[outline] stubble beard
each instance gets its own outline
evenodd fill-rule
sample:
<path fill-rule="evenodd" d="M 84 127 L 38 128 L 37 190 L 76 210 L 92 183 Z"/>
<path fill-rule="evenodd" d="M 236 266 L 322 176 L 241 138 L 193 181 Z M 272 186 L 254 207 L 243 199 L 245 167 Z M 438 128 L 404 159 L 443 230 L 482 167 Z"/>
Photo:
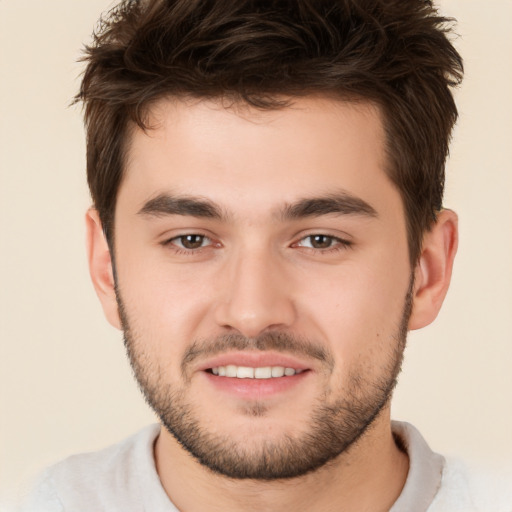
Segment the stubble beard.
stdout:
<path fill-rule="evenodd" d="M 400 319 L 386 364 L 381 368 L 377 377 L 367 378 L 363 368 L 352 369 L 341 397 L 326 396 L 319 398 L 309 412 L 305 411 L 304 420 L 308 425 L 300 436 L 283 434 L 279 439 L 264 440 L 255 447 L 226 435 L 215 434 L 203 426 L 187 396 L 186 366 L 192 358 L 201 356 L 202 351 L 197 349 L 198 343 L 192 346 L 184 357 L 181 366 L 184 385 L 179 387 L 166 382 L 164 367 L 142 349 L 138 338 L 132 331 L 126 309 L 117 290 L 118 305 L 124 332 L 124 341 L 133 372 L 146 401 L 159 417 L 163 425 L 185 449 L 203 465 L 218 474 L 235 479 L 251 479 L 268 481 L 298 477 L 319 469 L 349 450 L 372 425 L 382 411 L 389 403 L 401 369 L 407 334 L 407 327 L 412 307 L 412 278 Z M 312 354 L 316 351 L 318 360 L 324 358 L 327 369 L 332 362 L 330 354 L 318 350 L 318 345 L 284 333 L 269 332 L 256 339 L 249 339 L 235 335 L 224 336 L 198 344 L 211 354 L 226 349 L 278 350 L 289 353 Z M 245 414 L 256 417 L 266 415 L 265 403 L 255 402 L 247 406 Z"/>

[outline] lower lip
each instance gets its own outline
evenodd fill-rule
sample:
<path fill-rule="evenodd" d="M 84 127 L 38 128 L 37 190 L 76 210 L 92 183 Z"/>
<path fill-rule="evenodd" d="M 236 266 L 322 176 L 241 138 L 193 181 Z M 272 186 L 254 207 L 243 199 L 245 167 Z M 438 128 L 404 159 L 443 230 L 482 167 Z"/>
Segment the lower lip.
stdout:
<path fill-rule="evenodd" d="M 227 377 L 220 377 L 208 372 L 202 372 L 211 384 L 218 390 L 232 394 L 243 399 L 253 399 L 264 398 L 291 390 L 300 384 L 310 373 L 310 371 L 304 371 L 296 375 L 265 379 L 243 379 Z"/>

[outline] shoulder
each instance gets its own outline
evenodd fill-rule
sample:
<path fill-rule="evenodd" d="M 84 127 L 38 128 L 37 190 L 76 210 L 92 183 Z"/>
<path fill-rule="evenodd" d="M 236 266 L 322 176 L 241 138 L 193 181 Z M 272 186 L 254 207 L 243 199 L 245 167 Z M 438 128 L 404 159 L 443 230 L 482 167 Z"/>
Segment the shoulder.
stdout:
<path fill-rule="evenodd" d="M 37 480 L 30 494 L 21 508 L 21 512 L 53 512 L 91 510 L 99 511 L 106 510 L 127 510 L 138 509 L 137 505 L 141 498 L 139 472 L 143 473 L 145 478 L 157 477 L 153 457 L 153 444 L 159 432 L 159 425 L 151 425 L 125 440 L 100 451 L 75 455 L 65 459 L 44 471 Z"/>
<path fill-rule="evenodd" d="M 447 458 L 443 473 L 441 486 L 428 512 L 454 512 L 458 511 L 471 512 L 512 512 L 512 469 L 491 469 L 451 458 Z"/>
<path fill-rule="evenodd" d="M 417 429 L 405 422 L 392 422 L 393 432 L 398 443 L 409 455 L 409 474 L 401 494 L 393 508 L 393 512 L 417 510 L 432 512 L 512 512 L 512 468 L 488 468 L 476 464 L 442 456 L 432 451 Z"/>

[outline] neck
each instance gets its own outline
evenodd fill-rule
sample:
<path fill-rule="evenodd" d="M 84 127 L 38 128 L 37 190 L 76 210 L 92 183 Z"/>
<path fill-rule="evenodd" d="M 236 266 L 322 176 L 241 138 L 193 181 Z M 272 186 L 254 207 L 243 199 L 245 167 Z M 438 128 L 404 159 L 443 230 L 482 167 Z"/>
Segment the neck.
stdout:
<path fill-rule="evenodd" d="M 165 491 L 177 508 L 185 512 L 220 511 L 251 511 L 300 510 L 306 512 L 327 512 L 341 510 L 345 512 L 388 511 L 399 496 L 406 480 L 408 469 L 408 457 L 397 446 L 392 435 L 389 414 L 387 409 L 376 420 L 371 427 L 351 448 L 323 467 L 302 477 L 275 481 L 235 480 L 214 473 L 201 465 L 163 428 L 155 446 L 156 467 Z"/>

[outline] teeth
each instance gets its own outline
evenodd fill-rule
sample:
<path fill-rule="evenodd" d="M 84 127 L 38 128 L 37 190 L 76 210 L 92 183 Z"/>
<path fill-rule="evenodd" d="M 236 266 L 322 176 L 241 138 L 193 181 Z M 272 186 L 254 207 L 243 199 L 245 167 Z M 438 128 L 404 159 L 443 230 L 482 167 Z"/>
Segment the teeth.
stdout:
<path fill-rule="evenodd" d="M 226 367 L 226 371 L 225 376 L 228 377 L 236 377 L 237 375 L 237 367 L 234 365 L 227 365 Z"/>
<path fill-rule="evenodd" d="M 283 367 L 272 367 L 271 370 L 271 376 L 274 377 L 283 377 L 285 373 L 285 368 Z"/>
<path fill-rule="evenodd" d="M 236 377 L 239 378 L 254 378 L 255 376 L 255 369 L 250 367 L 239 367 L 237 368 Z"/>
<path fill-rule="evenodd" d="M 250 378 L 251 379 L 264 379 L 277 378 L 285 376 L 292 376 L 301 373 L 303 370 L 286 367 L 277 366 L 273 367 L 259 367 L 255 368 L 231 365 L 222 366 L 211 368 L 212 373 L 215 375 L 224 377 L 234 377 L 242 379 Z"/>
<path fill-rule="evenodd" d="M 254 373 L 254 377 L 258 379 L 268 379 L 272 377 L 272 371 L 271 367 L 258 367 L 260 368 L 255 368 Z"/>

